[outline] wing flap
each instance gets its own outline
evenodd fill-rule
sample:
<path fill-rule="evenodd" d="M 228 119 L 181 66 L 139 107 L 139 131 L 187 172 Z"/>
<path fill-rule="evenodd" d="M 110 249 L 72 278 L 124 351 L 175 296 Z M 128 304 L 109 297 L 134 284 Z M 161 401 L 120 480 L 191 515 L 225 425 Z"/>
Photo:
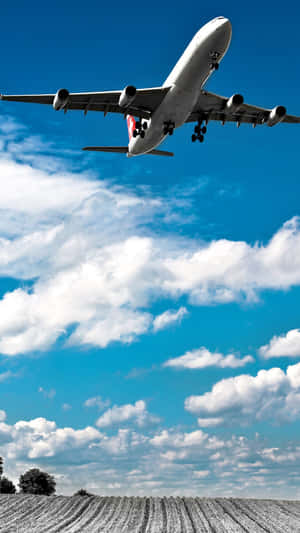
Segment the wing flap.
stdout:
<path fill-rule="evenodd" d="M 207 120 L 256 124 L 264 124 L 268 118 L 271 110 L 269 109 L 247 104 L 242 104 L 238 110 L 239 111 L 231 112 L 226 108 L 228 98 L 212 93 L 205 91 L 201 91 L 197 102 L 192 112 L 187 118 L 186 122 L 195 122 L 200 119 Z M 300 117 L 289 115 L 286 116 L 282 122 L 289 123 L 300 123 Z"/>
<path fill-rule="evenodd" d="M 121 93 L 121 91 L 87 92 L 79 93 L 70 93 L 66 110 L 100 111 L 107 113 L 133 114 L 142 118 L 148 118 L 158 107 L 169 90 L 169 87 L 156 87 L 145 89 L 138 89 L 133 104 L 125 109 L 120 107 L 118 104 Z M 0 95 L 0 99 L 6 101 L 43 104 L 52 106 L 55 94 L 32 94 L 30 95 Z"/>

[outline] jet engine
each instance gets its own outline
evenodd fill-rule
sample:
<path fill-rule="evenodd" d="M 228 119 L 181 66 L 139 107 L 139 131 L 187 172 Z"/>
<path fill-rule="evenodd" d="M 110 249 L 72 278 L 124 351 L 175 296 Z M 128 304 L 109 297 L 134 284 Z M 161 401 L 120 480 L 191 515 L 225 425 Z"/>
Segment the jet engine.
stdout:
<path fill-rule="evenodd" d="M 242 95 L 238 94 L 234 94 L 227 100 L 226 107 L 229 112 L 233 113 L 239 110 L 244 101 L 244 99 Z"/>
<path fill-rule="evenodd" d="M 69 91 L 66 89 L 59 89 L 56 94 L 53 101 L 53 107 L 56 111 L 65 108 L 69 100 Z"/>
<path fill-rule="evenodd" d="M 134 100 L 136 96 L 136 88 L 131 85 L 127 85 L 123 90 L 120 96 L 119 101 L 118 103 L 121 108 L 127 108 Z"/>
<path fill-rule="evenodd" d="M 286 115 L 286 108 L 283 106 L 277 106 L 270 111 L 269 116 L 267 121 L 267 125 L 271 127 L 283 121 Z"/>

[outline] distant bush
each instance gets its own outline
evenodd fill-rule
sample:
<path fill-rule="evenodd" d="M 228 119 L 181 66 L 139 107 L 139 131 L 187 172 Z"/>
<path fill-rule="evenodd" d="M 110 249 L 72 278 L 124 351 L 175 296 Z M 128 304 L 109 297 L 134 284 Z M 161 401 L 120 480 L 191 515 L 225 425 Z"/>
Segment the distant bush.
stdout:
<path fill-rule="evenodd" d="M 3 459 L 4 458 L 0 457 L 0 476 L 2 476 L 3 472 Z"/>
<path fill-rule="evenodd" d="M 84 489 L 80 488 L 82 489 L 80 489 L 72 495 L 74 496 L 89 497 L 93 496 L 93 495 Z"/>
<path fill-rule="evenodd" d="M 55 480 L 53 476 L 36 468 L 34 468 L 21 475 L 19 481 L 19 485 L 21 492 L 31 494 L 50 495 L 55 493 L 56 488 L 56 484 Z"/>
<path fill-rule="evenodd" d="M 2 477 L 0 480 L 0 493 L 5 494 L 15 494 L 16 492 L 16 488 L 12 481 L 11 481 L 5 477 Z"/>

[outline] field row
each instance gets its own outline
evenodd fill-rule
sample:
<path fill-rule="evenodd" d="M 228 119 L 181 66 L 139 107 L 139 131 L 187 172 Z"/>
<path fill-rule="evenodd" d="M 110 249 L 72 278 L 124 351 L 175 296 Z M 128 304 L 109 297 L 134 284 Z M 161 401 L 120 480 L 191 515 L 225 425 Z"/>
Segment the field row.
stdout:
<path fill-rule="evenodd" d="M 7 533 L 87 533 L 195 533 L 300 533 L 300 502 L 272 500 L 186 498 L 172 497 L 85 497 L 6 495 L 0 495 L 0 532 Z"/>

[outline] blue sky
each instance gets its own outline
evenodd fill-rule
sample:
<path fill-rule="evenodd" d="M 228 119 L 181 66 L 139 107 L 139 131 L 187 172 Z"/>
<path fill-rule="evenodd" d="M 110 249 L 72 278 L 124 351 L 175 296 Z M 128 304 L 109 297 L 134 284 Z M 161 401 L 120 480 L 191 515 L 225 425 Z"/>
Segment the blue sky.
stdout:
<path fill-rule="evenodd" d="M 300 261 L 298 126 L 281 125 L 273 128 L 210 124 L 204 145 L 191 144 L 192 124 L 179 129 L 163 146 L 175 152 L 174 160 L 145 157 L 130 159 L 115 155 L 82 153 L 81 147 L 93 144 L 127 144 L 127 129 L 122 117 L 105 117 L 97 113 L 56 113 L 49 107 L 2 103 L 0 111 L 0 149 L 1 185 L 0 214 L 0 380 L 1 384 L 0 439 L 7 474 L 14 480 L 32 464 L 46 468 L 58 478 L 58 491 L 69 494 L 83 485 L 98 494 L 169 494 L 243 496 L 300 497 L 299 481 L 300 351 L 299 315 Z M 129 84 L 143 87 L 160 86 L 196 31 L 210 19 L 220 15 L 229 17 L 233 27 L 232 43 L 219 71 L 207 83 L 209 90 L 228 96 L 239 91 L 248 103 L 269 107 L 284 104 L 290 113 L 300 115 L 297 10 L 289 1 L 278 12 L 272 3 L 254 3 L 248 13 L 235 2 L 218 2 L 211 6 L 185 2 L 184 11 L 180 2 L 151 3 L 151 7 L 133 2 L 129 10 L 119 1 L 113 7 L 94 2 L 53 3 L 48 12 L 39 2 L 29 2 L 1 8 L 2 67 L 0 92 L 6 93 L 54 92 L 62 86 L 72 91 L 120 89 Z"/>

